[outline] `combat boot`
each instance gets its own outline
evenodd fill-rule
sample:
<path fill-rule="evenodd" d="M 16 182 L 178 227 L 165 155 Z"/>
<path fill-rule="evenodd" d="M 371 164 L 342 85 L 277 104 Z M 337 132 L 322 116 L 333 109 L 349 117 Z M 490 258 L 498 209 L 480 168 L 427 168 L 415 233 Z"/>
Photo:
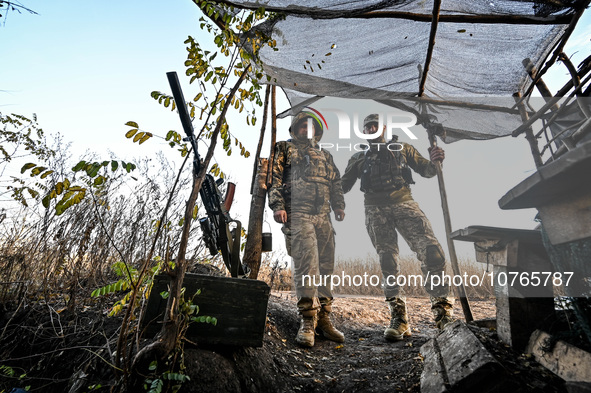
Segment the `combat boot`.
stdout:
<path fill-rule="evenodd" d="M 389 327 L 385 329 L 384 334 L 385 339 L 389 341 L 400 341 L 405 337 L 411 336 L 406 307 L 405 299 L 401 298 L 395 298 L 388 302 L 391 314 L 391 318 Z"/>
<path fill-rule="evenodd" d="M 300 327 L 297 334 L 296 338 L 296 342 L 300 345 L 306 347 L 313 347 L 315 342 L 316 315 L 314 314 L 307 315 L 303 314 L 302 317 Z"/>
<path fill-rule="evenodd" d="M 319 311 L 318 316 L 317 329 L 326 339 L 340 343 L 344 342 L 345 338 L 343 333 L 335 328 L 330 318 L 331 306 L 325 306 Z"/>
<path fill-rule="evenodd" d="M 446 297 L 431 297 L 431 307 L 436 324 L 436 325 L 439 330 L 443 330 L 446 326 L 454 321 L 453 314 L 453 301 Z"/>

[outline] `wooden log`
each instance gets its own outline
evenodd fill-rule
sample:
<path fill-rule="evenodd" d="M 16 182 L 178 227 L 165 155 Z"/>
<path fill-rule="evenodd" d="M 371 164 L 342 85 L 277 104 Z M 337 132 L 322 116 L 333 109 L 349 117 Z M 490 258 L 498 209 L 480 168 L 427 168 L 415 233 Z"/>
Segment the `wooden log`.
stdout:
<path fill-rule="evenodd" d="M 198 343 L 261 347 L 265 327 L 267 306 L 270 289 L 268 285 L 264 282 L 256 280 L 211 276 L 187 273 L 182 286 L 186 288 L 184 296 L 185 300 L 191 299 L 199 308 L 198 316 L 208 316 L 217 318 L 217 324 L 194 322 L 190 324 L 185 334 L 189 339 Z M 162 298 L 161 293 L 168 290 L 170 279 L 165 275 L 157 275 L 155 280 L 141 324 L 141 328 L 146 336 L 153 336 L 159 331 L 167 300 Z"/>
<path fill-rule="evenodd" d="M 498 392 L 507 387 L 509 383 L 506 372 L 503 367 L 470 330 L 464 322 L 456 321 L 446 327 L 443 332 L 422 346 L 420 352 L 424 359 L 424 368 L 421 378 L 421 392 L 443 392 L 452 391 L 457 393 L 470 392 Z"/>
<path fill-rule="evenodd" d="M 537 329 L 531 336 L 526 352 L 533 355 L 536 360 L 542 365 L 565 380 L 566 381 L 591 383 L 591 353 L 585 351 L 563 341 L 558 341 L 552 349 L 544 350 L 547 346 L 547 342 L 551 337 L 549 334 Z"/>

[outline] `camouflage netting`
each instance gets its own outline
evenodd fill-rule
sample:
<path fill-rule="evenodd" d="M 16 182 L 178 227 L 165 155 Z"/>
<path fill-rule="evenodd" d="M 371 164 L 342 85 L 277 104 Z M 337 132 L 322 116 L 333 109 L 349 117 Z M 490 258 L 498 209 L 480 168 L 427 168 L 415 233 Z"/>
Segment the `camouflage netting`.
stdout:
<path fill-rule="evenodd" d="M 416 101 L 429 48 L 433 2 L 421 0 L 357 1 L 322 0 L 303 4 L 289 0 L 244 1 L 237 0 L 228 2 L 240 7 L 261 7 L 284 14 L 286 18 L 256 26 L 276 39 L 278 51 L 266 48 L 261 53 L 265 71 L 287 94 L 292 106 L 285 116 L 314 101 L 315 97 L 326 96 L 362 99 L 373 99 L 423 115 L 420 120 L 423 124 L 440 123 L 448 130 L 446 142 L 461 139 L 487 139 L 508 135 L 523 122 L 516 110 L 510 113 L 446 105 L 422 105 Z M 539 70 L 562 38 L 577 11 L 589 5 L 589 0 L 544 1 L 510 0 L 463 1 L 442 0 L 435 42 L 422 97 L 440 101 L 490 105 L 510 108 L 515 105 L 512 94 L 526 92 L 531 82 L 521 62 L 528 57 Z"/>

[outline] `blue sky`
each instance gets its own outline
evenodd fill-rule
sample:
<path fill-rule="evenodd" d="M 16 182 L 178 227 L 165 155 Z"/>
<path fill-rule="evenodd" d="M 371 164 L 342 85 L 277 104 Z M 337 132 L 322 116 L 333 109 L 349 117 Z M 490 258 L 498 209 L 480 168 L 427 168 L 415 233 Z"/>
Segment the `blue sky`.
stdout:
<path fill-rule="evenodd" d="M 182 77 L 186 55 L 184 40 L 191 34 L 204 44 L 209 39 L 199 30 L 199 9 L 189 0 L 165 2 L 147 1 L 99 2 L 85 1 L 52 1 L 31 0 L 22 3 L 39 14 L 9 12 L 0 22 L 0 109 L 3 113 L 36 114 L 43 129 L 50 134 L 61 133 L 66 141 L 72 142 L 72 154 L 78 155 L 89 149 L 104 158 L 110 150 L 123 159 L 142 156 L 168 147 L 155 139 L 139 147 L 125 138 L 126 122 L 133 119 L 145 130 L 164 135 L 169 129 L 182 130 L 177 114 L 163 109 L 149 96 L 152 90 L 169 91 L 165 73 L 176 70 Z M 524 138 L 504 138 L 488 142 L 459 142 L 445 147 L 447 151 L 445 170 L 454 230 L 470 225 L 488 225 L 533 228 L 533 211 L 501 211 L 496 203 L 505 192 L 532 173 L 535 167 Z M 432 221 L 440 241 L 444 244 L 445 240 L 436 179 L 416 184 L 414 194 Z M 245 161 L 236 155 L 226 165 L 237 169 L 234 175 L 240 191 L 236 210 L 239 217 L 245 224 L 248 212 L 251 159 Z M 574 64 L 591 54 L 591 15 L 586 11 L 566 51 L 569 56 L 574 54 Z M 545 79 L 553 91 L 564 85 L 566 69 L 559 64 Z M 346 225 L 363 225 L 358 217 L 361 207 L 349 206 L 346 221 L 336 224 L 337 235 Z M 237 135 L 254 156 L 259 130 L 258 125 L 249 135 Z M 278 139 L 288 138 L 286 121 L 280 121 Z M 192 97 L 195 90 L 181 77 L 185 97 Z M 275 234 L 275 245 L 283 245 L 278 224 L 271 223 Z M 459 249 L 469 256 L 474 255 L 470 244 Z M 416 147 L 426 156 L 427 142 Z M 286 109 L 284 100 L 280 100 L 279 111 Z"/>

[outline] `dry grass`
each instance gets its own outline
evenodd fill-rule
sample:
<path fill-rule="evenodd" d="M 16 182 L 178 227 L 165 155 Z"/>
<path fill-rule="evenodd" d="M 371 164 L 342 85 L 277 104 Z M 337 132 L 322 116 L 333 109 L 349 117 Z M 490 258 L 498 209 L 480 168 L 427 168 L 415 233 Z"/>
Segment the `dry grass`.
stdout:
<path fill-rule="evenodd" d="M 155 166 L 153 160 L 146 160 L 138 163 L 138 169 L 131 175 L 115 176 L 101 188 L 88 187 L 88 195 L 83 202 L 70 208 L 58 217 L 52 208 L 46 209 L 37 203 L 26 207 L 12 206 L 0 223 L 0 303 L 20 302 L 24 299 L 33 300 L 61 297 L 68 307 L 73 307 L 77 301 L 86 302 L 91 291 L 115 280 L 111 266 L 117 261 L 123 261 L 136 269 L 146 256 L 152 243 L 157 224 L 177 172 L 166 160 L 160 159 Z M 179 221 L 184 211 L 185 191 L 189 188 L 189 178 L 185 177 L 173 200 L 165 224 L 165 229 L 156 246 L 156 255 L 169 260 L 176 254 L 181 228 Z M 186 258 L 197 258 L 204 251 L 196 223 Z M 84 184 L 82 179 L 76 179 L 76 173 L 63 173 L 73 183 Z"/>
<path fill-rule="evenodd" d="M 333 294 L 383 296 L 383 291 L 381 285 L 381 279 L 382 275 L 378 259 L 374 256 L 369 255 L 364 259 L 360 258 L 346 259 L 341 258 L 336 261 L 333 282 L 334 286 Z M 270 254 L 262 262 L 259 279 L 265 281 L 275 290 L 293 290 L 293 280 L 291 266 L 281 260 L 289 260 L 287 256 Z M 400 258 L 400 274 L 406 276 L 421 276 L 420 263 L 417 259 L 408 256 Z M 480 286 L 465 286 L 468 298 L 489 298 L 494 297 L 494 289 L 486 279 L 484 284 Z M 459 260 L 459 265 L 462 275 L 482 277 L 485 272 L 485 266 L 467 259 Z M 404 287 L 406 296 L 419 297 L 428 296 L 423 286 L 411 284 Z M 448 275 L 452 275 L 448 262 Z M 327 282 L 331 283 L 330 277 Z"/>

